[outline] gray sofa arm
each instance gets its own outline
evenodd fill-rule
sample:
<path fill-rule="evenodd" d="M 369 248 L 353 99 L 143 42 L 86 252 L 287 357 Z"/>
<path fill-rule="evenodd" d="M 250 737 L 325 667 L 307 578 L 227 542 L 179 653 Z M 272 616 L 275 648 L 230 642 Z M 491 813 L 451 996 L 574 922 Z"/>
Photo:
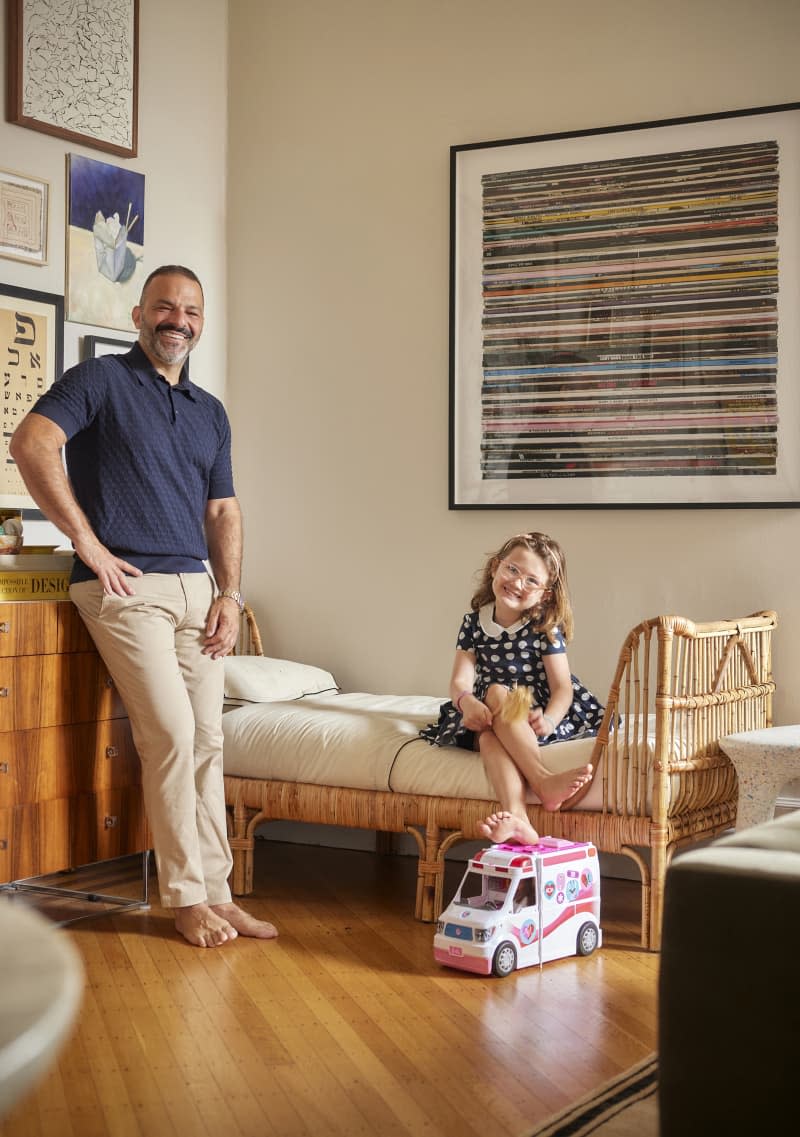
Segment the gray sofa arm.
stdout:
<path fill-rule="evenodd" d="M 721 839 L 706 849 L 690 851 L 676 858 L 667 873 L 659 989 L 659 1105 L 662 1137 L 703 1137 L 722 1132 L 728 1137 L 783 1132 L 787 1110 L 795 1094 L 797 1052 L 800 1027 L 800 817 L 800 811 Z"/>

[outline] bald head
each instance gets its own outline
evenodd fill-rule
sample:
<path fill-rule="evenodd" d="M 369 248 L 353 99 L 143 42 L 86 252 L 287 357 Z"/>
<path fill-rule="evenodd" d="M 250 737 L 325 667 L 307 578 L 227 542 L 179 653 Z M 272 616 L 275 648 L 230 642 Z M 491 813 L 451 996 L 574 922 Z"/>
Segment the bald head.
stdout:
<path fill-rule="evenodd" d="M 181 276 L 195 283 L 199 287 L 201 296 L 203 296 L 203 291 L 201 283 L 197 275 L 190 269 L 181 265 L 162 265 L 151 272 L 146 279 L 143 285 L 140 300 L 140 305 L 142 304 L 145 293 L 152 281 L 161 276 Z"/>

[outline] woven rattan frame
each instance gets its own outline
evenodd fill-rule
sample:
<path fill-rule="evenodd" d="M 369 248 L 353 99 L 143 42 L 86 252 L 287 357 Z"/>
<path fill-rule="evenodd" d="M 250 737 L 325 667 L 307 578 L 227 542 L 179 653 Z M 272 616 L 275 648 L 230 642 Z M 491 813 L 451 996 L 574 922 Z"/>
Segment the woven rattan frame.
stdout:
<path fill-rule="evenodd" d="M 629 633 L 622 647 L 592 759 L 603 789 L 600 810 L 549 813 L 532 804 L 528 814 L 537 831 L 574 840 L 591 841 L 603 852 L 627 855 L 639 866 L 642 882 L 641 946 L 655 951 L 660 945 L 664 884 L 668 863 L 677 847 L 712 838 L 729 828 L 736 819 L 737 783 L 734 768 L 718 745 L 726 734 L 766 728 L 772 724 L 771 638 L 778 619 L 770 610 L 738 620 L 697 623 L 675 616 L 659 616 L 641 623 Z M 477 824 L 498 807 L 498 802 L 414 795 L 225 776 L 225 791 L 234 861 L 233 890 L 238 895 L 252 892 L 254 832 L 264 820 L 292 820 L 414 835 L 419 854 L 415 916 L 432 922 L 441 910 L 445 851 L 458 841 L 479 839 Z M 245 647 L 252 654 L 263 654 L 260 635 L 252 610 L 244 609 Z M 655 754 L 644 745 L 647 715 L 655 719 Z"/>

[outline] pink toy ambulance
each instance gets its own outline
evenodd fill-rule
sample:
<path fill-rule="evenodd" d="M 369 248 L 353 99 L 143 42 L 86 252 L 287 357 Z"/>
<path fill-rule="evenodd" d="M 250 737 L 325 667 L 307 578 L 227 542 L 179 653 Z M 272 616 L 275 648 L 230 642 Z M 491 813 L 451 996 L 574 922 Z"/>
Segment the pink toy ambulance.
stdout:
<path fill-rule="evenodd" d="M 434 940 L 434 959 L 447 966 L 487 975 L 505 976 L 520 968 L 576 954 L 589 955 L 603 942 L 600 926 L 600 877 L 597 851 L 593 844 L 546 837 L 534 845 L 500 844 L 481 850 L 471 859 L 455 898 L 440 915 Z"/>

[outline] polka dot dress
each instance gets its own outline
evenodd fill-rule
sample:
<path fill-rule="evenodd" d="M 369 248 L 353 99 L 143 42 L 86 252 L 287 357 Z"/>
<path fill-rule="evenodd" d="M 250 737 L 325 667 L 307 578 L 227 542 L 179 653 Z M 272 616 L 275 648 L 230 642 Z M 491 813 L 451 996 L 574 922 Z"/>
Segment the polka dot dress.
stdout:
<path fill-rule="evenodd" d="M 531 687 L 534 705 L 546 706 L 551 697 L 543 660 L 546 655 L 566 653 L 566 643 L 557 629 L 554 644 L 544 632 L 535 631 L 529 620 L 517 622 L 507 629 L 495 624 L 492 603 L 478 611 L 465 615 L 458 637 L 457 648 L 475 654 L 476 664 L 474 692 L 481 701 L 491 684 L 501 684 L 510 688 L 515 685 Z M 572 675 L 573 701 L 565 716 L 551 735 L 538 741 L 543 745 L 578 737 L 595 735 L 600 727 L 604 709 L 596 697 Z M 475 735 L 462 725 L 462 714 L 449 699 L 441 708 L 438 722 L 423 729 L 420 733 L 428 742 L 442 746 L 453 745 L 471 749 Z"/>

